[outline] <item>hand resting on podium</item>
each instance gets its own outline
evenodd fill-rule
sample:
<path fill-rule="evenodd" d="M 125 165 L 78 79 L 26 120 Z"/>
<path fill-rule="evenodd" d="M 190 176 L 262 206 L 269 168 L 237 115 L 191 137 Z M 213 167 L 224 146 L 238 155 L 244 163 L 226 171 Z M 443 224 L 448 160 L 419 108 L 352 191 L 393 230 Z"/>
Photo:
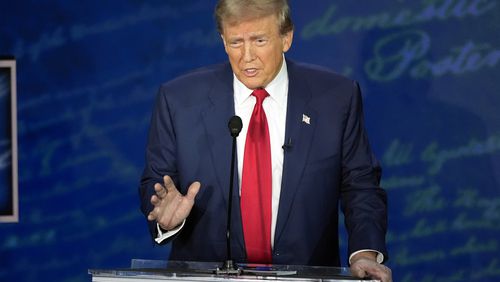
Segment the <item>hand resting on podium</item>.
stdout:
<path fill-rule="evenodd" d="M 369 278 L 367 277 L 378 279 L 383 282 L 392 282 L 392 274 L 390 268 L 384 265 L 377 262 L 376 253 L 369 251 L 365 251 L 354 255 L 350 260 L 350 270 L 352 275 L 356 277 L 363 278 Z"/>

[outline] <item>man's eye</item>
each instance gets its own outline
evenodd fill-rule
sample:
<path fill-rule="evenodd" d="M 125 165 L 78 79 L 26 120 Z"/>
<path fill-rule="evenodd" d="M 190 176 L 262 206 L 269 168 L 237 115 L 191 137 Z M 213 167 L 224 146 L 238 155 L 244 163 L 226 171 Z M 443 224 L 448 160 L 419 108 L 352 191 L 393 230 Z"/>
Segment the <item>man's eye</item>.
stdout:
<path fill-rule="evenodd" d="M 237 47 L 241 46 L 242 42 L 241 44 L 241 41 L 233 41 L 228 44 L 232 47 Z"/>
<path fill-rule="evenodd" d="M 267 42 L 267 40 L 265 39 L 257 39 L 256 42 L 256 44 L 260 46 L 266 44 Z"/>

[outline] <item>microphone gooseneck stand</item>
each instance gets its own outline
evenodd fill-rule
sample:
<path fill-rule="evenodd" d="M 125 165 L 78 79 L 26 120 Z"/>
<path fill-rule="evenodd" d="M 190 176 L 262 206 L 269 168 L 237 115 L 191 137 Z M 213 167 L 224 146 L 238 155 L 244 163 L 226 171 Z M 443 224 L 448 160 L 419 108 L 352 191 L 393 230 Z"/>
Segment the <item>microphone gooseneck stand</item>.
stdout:
<path fill-rule="evenodd" d="M 232 137 L 232 143 L 231 166 L 230 170 L 229 193 L 228 202 L 227 225 L 226 235 L 227 243 L 227 259 L 223 264 L 222 268 L 217 268 L 214 272 L 218 275 L 225 275 L 229 274 L 234 275 L 238 275 L 242 273 L 241 269 L 236 267 L 232 259 L 231 246 L 231 225 L 232 203 L 233 194 L 234 176 L 235 159 L 236 147 L 236 138 L 241 131 L 242 127 L 242 122 L 241 118 L 237 116 L 233 116 L 229 121 L 228 125 L 230 133 Z"/>
<path fill-rule="evenodd" d="M 231 167 L 230 172 L 228 208 L 226 237 L 227 241 L 227 258 L 224 262 L 222 267 L 218 268 L 213 271 L 216 275 L 239 275 L 244 274 L 272 276 L 295 275 L 297 274 L 297 270 L 284 269 L 278 270 L 269 265 L 263 265 L 254 269 L 250 268 L 241 268 L 236 266 L 232 259 L 231 246 L 231 223 L 233 191 L 236 147 L 236 138 L 241 131 L 243 125 L 241 118 L 237 116 L 233 116 L 229 121 L 228 126 L 233 139 L 232 144 Z M 288 150 L 291 146 L 291 140 L 290 138 L 286 147 Z"/>

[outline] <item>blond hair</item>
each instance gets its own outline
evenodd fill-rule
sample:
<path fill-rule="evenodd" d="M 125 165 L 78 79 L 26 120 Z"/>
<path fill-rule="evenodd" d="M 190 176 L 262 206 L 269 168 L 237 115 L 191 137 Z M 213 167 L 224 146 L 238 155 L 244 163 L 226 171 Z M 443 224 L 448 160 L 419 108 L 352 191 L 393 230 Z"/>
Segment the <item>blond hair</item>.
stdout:
<path fill-rule="evenodd" d="M 288 3 L 288 0 L 219 0 L 215 9 L 215 18 L 218 32 L 223 35 L 223 23 L 225 22 L 229 24 L 236 24 L 243 21 L 268 16 L 274 14 L 277 16 L 280 34 L 283 35 L 293 30 L 293 23 L 291 19 L 290 10 Z"/>

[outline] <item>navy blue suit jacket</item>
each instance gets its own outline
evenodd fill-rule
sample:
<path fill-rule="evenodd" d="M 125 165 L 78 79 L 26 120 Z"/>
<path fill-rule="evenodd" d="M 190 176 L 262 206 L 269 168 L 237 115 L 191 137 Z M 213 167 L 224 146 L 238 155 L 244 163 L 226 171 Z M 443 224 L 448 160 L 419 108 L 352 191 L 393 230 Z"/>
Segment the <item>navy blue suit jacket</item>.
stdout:
<path fill-rule="evenodd" d="M 285 151 L 283 169 L 282 187 L 273 250 L 273 264 L 290 264 L 339 266 L 338 227 L 339 202 L 345 215 L 345 222 L 349 237 L 348 244 L 348 253 L 363 249 L 376 249 L 386 256 L 385 237 L 387 221 L 386 194 L 379 186 L 380 168 L 372 153 L 364 127 L 360 90 L 357 83 L 323 68 L 287 61 L 289 86 L 285 140 L 292 140 L 292 146 Z M 188 74 L 162 85 L 159 92 L 152 117 L 146 153 L 146 165 L 141 181 L 140 193 L 143 213 L 147 215 L 153 209 L 150 200 L 154 183 L 162 183 L 163 175 L 170 175 L 174 180 L 178 189 L 184 194 L 191 182 L 201 181 L 201 189 L 195 200 L 195 204 L 183 228 L 172 240 L 171 260 L 222 261 L 226 258 L 226 220 L 232 139 L 227 128 L 228 120 L 234 115 L 233 76 L 229 63 L 202 69 Z M 231 247 L 234 261 L 245 262 L 245 252 L 238 193 L 233 195 L 232 234 Z M 156 224 L 149 222 L 152 237 L 156 237 Z M 303 115 L 310 117 L 310 124 L 303 122 Z M 236 182 L 234 191 L 238 191 Z"/>

